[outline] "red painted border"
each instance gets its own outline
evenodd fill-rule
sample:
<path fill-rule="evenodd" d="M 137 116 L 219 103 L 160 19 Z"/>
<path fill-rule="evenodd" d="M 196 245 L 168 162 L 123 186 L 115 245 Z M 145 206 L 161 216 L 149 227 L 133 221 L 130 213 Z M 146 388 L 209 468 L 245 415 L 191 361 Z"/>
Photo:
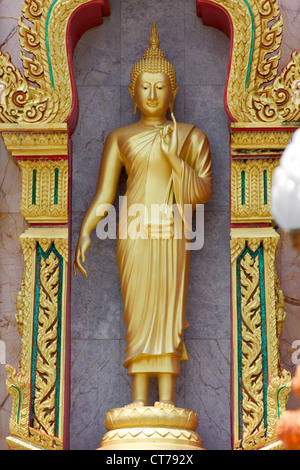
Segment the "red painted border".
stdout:
<path fill-rule="evenodd" d="M 220 5 L 216 5 L 209 0 L 196 0 L 197 16 L 202 17 L 203 25 L 211 26 L 221 30 L 223 32 L 230 38 L 230 51 L 229 62 L 224 93 L 224 105 L 225 109 L 230 121 L 236 122 L 236 119 L 232 115 L 229 109 L 227 99 L 227 94 L 229 77 L 231 66 L 232 59 L 233 41 L 234 31 L 232 21 L 230 16 L 225 8 Z"/>
<path fill-rule="evenodd" d="M 270 223 L 264 222 L 266 223 L 252 223 L 246 222 L 248 223 L 231 223 L 231 228 L 246 228 L 244 227 L 253 228 L 264 228 L 272 226 L 272 224 Z"/>
<path fill-rule="evenodd" d="M 21 160 L 27 161 L 25 160 L 36 161 L 42 160 L 49 161 L 47 160 L 56 161 L 67 160 L 69 159 L 68 155 L 39 155 L 41 156 L 33 155 L 35 156 L 27 155 L 18 155 L 13 157 L 16 161 L 23 161 Z"/>
<path fill-rule="evenodd" d="M 282 154 L 283 153 L 269 154 L 253 154 L 239 153 L 241 154 L 237 154 L 231 155 L 232 160 L 240 159 L 247 160 L 277 160 L 281 158 Z"/>
<path fill-rule="evenodd" d="M 94 0 L 94 1 L 81 5 L 75 10 L 71 16 L 67 26 L 66 38 L 66 42 L 68 61 L 72 92 L 73 99 L 72 100 L 72 107 L 69 115 L 66 121 L 68 125 L 69 132 L 72 134 L 76 128 L 78 117 L 78 99 L 73 66 L 73 53 L 77 43 L 84 32 L 91 28 L 103 24 L 103 16 L 108 16 L 110 13 L 109 4 L 109 0 Z"/>
<path fill-rule="evenodd" d="M 241 127 L 237 128 L 233 127 L 231 129 L 231 133 L 246 132 L 275 132 L 293 132 L 300 128 L 298 127 L 300 126 L 290 126 L 292 125 L 286 126 L 277 127 L 272 127 L 272 123 L 271 122 L 269 127 L 265 122 L 265 126 L 255 127 L 256 126 L 250 127 Z"/>

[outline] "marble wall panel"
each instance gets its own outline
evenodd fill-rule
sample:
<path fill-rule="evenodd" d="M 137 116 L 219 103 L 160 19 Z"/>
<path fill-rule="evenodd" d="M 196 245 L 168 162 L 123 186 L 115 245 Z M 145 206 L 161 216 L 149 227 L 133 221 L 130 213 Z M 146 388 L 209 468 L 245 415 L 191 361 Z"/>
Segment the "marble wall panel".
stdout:
<path fill-rule="evenodd" d="M 298 0 L 278 0 L 282 15 L 283 19 L 283 40 L 281 49 L 282 51 L 281 58 L 279 64 L 279 72 L 290 61 L 292 52 L 295 50 L 300 51 L 300 37 L 299 33 L 300 29 L 300 5 Z"/>
<path fill-rule="evenodd" d="M 212 157 L 213 185 L 213 192 L 211 200 L 205 205 L 205 210 L 215 209 L 220 210 L 228 210 L 229 206 L 230 190 L 230 167 L 229 142 L 228 119 L 223 104 L 224 86 L 218 85 L 185 85 L 185 113 L 184 118 L 186 122 L 190 122 L 194 124 L 206 134 L 210 142 Z M 227 62 L 224 56 L 222 61 Z"/>
<path fill-rule="evenodd" d="M 106 431 L 103 423 L 105 413 L 109 408 L 119 407 L 119 394 L 121 378 L 119 372 L 119 365 L 120 349 L 118 340 L 105 340 L 99 341 L 91 340 L 73 339 L 72 344 L 72 392 L 71 415 L 71 448 L 78 450 L 97 449 L 100 444 L 100 438 Z M 118 365 L 116 368 L 116 361 Z"/>
<path fill-rule="evenodd" d="M 280 339 L 280 351 L 283 367 L 294 375 L 297 366 L 300 362 L 300 272 L 300 253 L 292 246 L 291 241 L 284 231 L 278 230 L 281 236 L 278 253 L 277 262 L 277 269 L 281 288 L 285 297 L 285 306 L 286 318 L 284 326 Z M 289 409 L 299 408 L 299 401 L 292 392 L 288 404 Z"/>
<path fill-rule="evenodd" d="M 0 212 L 20 212 L 21 190 L 21 173 L 17 165 L 14 161 L 10 156 L 3 143 L 2 139 L 0 139 L 0 156 L 1 160 L 0 171 Z M 14 181 L 13 185 L 10 183 Z"/>
<path fill-rule="evenodd" d="M 121 3 L 121 85 L 128 85 L 130 81 L 130 74 L 132 65 L 140 59 L 148 46 L 149 36 L 154 20 L 158 29 L 160 38 L 160 46 L 165 53 L 168 60 L 174 65 L 177 76 L 177 80 L 179 85 L 184 83 L 184 69 L 185 53 L 184 49 L 185 27 L 185 0 L 164 0 L 163 2 L 159 0 L 145 1 L 141 4 L 140 0 L 131 0 Z"/>
<path fill-rule="evenodd" d="M 87 271 L 88 277 L 84 278 L 80 272 L 72 280 L 72 338 L 89 339 L 120 339 L 123 320 L 123 306 L 121 302 L 120 291 L 119 275 L 116 263 L 116 240 L 99 240 L 94 231 L 91 237 L 92 243 L 86 255 L 86 259 L 84 266 Z M 77 235 L 85 212 L 77 212 L 73 214 L 73 252 L 74 254 L 77 242 Z"/>
<path fill-rule="evenodd" d="M 230 237 L 229 233 L 230 215 L 229 211 L 221 211 L 205 210 L 204 215 L 204 247 L 200 250 L 191 251 L 190 269 L 188 293 L 187 306 L 187 317 L 191 327 L 186 330 L 186 339 L 197 339 L 230 338 L 231 333 L 230 316 L 230 296 L 227 295 L 230 290 L 230 272 L 229 241 Z"/>
<path fill-rule="evenodd" d="M 8 52 L 12 59 L 13 64 L 21 70 L 23 70 L 22 62 L 20 56 L 20 47 L 18 31 L 18 18 L 21 12 L 24 0 L 0 0 L 0 48 L 3 54 L 4 53 Z"/>
<path fill-rule="evenodd" d="M 200 413 L 199 429 L 210 448 L 230 448 L 230 415 L 229 405 L 222 412 L 222 405 L 215 405 L 220 400 L 219 391 L 212 395 L 211 390 L 223 389 L 223 395 L 229 397 L 230 383 L 229 368 L 224 366 L 221 378 L 217 378 L 209 366 L 209 358 L 213 357 L 220 362 L 220 348 L 223 352 L 222 361 L 230 364 L 230 272 L 229 239 L 229 138 L 227 118 L 223 104 L 224 86 L 228 61 L 229 40 L 221 33 L 211 28 L 206 39 L 206 29 L 197 16 L 194 2 L 180 0 L 163 2 L 131 0 L 120 4 L 119 17 L 109 21 L 120 22 L 120 32 L 109 36 L 112 53 L 112 64 L 118 62 L 117 53 L 120 43 L 120 88 L 115 75 L 110 84 L 93 75 L 93 70 L 112 69 L 96 46 L 93 51 L 98 55 L 88 60 L 91 73 L 84 74 L 80 65 L 84 48 L 85 36 L 80 42 L 75 52 L 75 73 L 80 75 L 78 88 L 80 111 L 78 126 L 74 134 L 73 195 L 73 253 L 76 246 L 79 229 L 84 213 L 94 194 L 101 152 L 106 135 L 113 128 L 135 122 L 139 117 L 133 115 L 133 104 L 127 88 L 130 82 L 130 70 L 145 50 L 154 18 L 157 25 L 163 50 L 177 70 L 179 89 L 174 106 L 174 112 L 178 121 L 191 123 L 204 130 L 211 142 L 214 177 L 214 195 L 211 202 L 205 207 L 205 238 L 203 250 L 191 251 L 191 261 L 188 306 L 188 319 L 192 326 L 185 334 L 191 360 L 182 366 L 182 374 L 177 378 L 176 399 L 178 406 L 190 406 Z M 115 240 L 99 240 L 94 233 L 85 263 L 88 273 L 87 280 L 81 276 L 72 279 L 72 341 L 78 345 L 83 344 L 95 357 L 105 350 L 106 344 L 115 344 L 115 349 L 110 351 L 109 359 L 113 372 L 121 383 L 114 397 L 115 402 L 109 400 L 106 379 L 102 377 L 103 372 L 99 367 L 91 379 L 92 384 L 98 383 L 98 392 L 108 407 L 122 406 L 131 400 L 131 381 L 122 365 L 125 357 L 125 328 L 123 322 L 123 305 L 120 298 L 119 278 L 115 262 Z M 80 401 L 73 398 L 72 402 L 71 425 L 72 448 L 81 448 L 80 431 Z M 72 389 L 76 389 L 81 376 L 82 361 L 76 359 L 76 349 L 71 371 L 73 376 Z M 215 49 L 221 38 L 225 44 L 216 52 L 219 66 L 216 73 L 215 61 L 209 61 L 210 50 Z M 150 383 L 149 404 L 157 400 L 157 384 L 154 378 Z M 123 174 L 116 197 L 125 192 L 126 178 Z M 100 32 L 89 31 L 89 40 L 93 43 L 99 40 Z M 91 416 L 90 421 L 95 435 L 100 432 Z M 200 377 L 207 366 L 207 370 L 200 388 Z M 91 449 L 97 444 L 83 440 Z M 92 403 L 89 411 L 85 405 L 85 413 L 93 413 Z M 223 435 L 216 444 L 213 436 Z M 217 416 L 219 408 L 222 415 L 220 424 Z M 105 432 L 102 414 L 101 433 Z M 112 15 L 117 12 L 113 3 Z M 194 77 L 189 76 L 194 67 Z M 201 76 L 204 67 L 206 75 Z M 187 74 L 186 63 L 190 69 Z M 115 201 L 116 210 L 119 204 Z"/>
<path fill-rule="evenodd" d="M 184 401 L 186 406 L 190 409 L 197 409 L 199 420 L 197 431 L 203 441 L 204 448 L 214 450 L 222 450 L 231 448 L 230 418 L 230 387 L 228 387 L 228 378 L 230 375 L 230 353 L 231 345 L 228 339 L 216 339 L 187 340 L 187 345 L 189 356 L 189 361 L 183 367 L 185 390 Z"/>
<path fill-rule="evenodd" d="M 21 281 L 23 274 L 24 263 L 22 250 L 19 237 L 26 229 L 27 225 L 20 212 L 21 186 L 21 181 L 20 170 L 10 156 L 5 147 L 1 138 L 0 140 L 0 340 L 4 350 L 0 364 L 0 451 L 7 448 L 5 438 L 9 432 L 9 422 L 11 410 L 11 398 L 6 389 L 6 376 L 5 365 L 8 363 L 17 369 L 20 355 L 20 337 L 15 319 L 16 309 L 16 298 L 21 286 Z"/>
<path fill-rule="evenodd" d="M 17 368 L 19 363 L 21 340 L 17 328 L 15 319 L 16 309 L 16 299 L 21 286 L 21 282 L 24 266 L 22 249 L 18 236 L 26 230 L 26 224 L 21 214 L 12 212 L 0 212 L 0 339 L 1 343 L 4 348 L 4 353 L 0 365 L 0 408 L 1 412 L 0 427 L 0 450 L 6 449 L 5 437 L 9 432 L 9 422 L 11 410 L 11 398 L 6 389 L 6 376 L 5 365 L 9 364 Z"/>
<path fill-rule="evenodd" d="M 120 49 L 121 45 L 120 36 L 120 6 L 121 0 L 113 0 L 110 4 L 111 15 L 104 18 L 103 23 L 100 27 L 96 27 L 89 30 L 84 34 L 77 46 L 73 61 L 76 72 L 76 85 L 85 86 L 91 85 L 95 86 L 112 85 L 120 85 L 120 69 L 121 65 L 120 56 Z M 85 54 L 88 49 L 89 54 Z"/>
<path fill-rule="evenodd" d="M 196 14 L 196 2 L 185 1 L 185 65 L 185 85 L 225 85 L 229 58 L 230 42 L 224 33 L 214 28 L 203 25 Z"/>
<path fill-rule="evenodd" d="M 79 112 L 79 116 L 77 128 L 72 138 L 74 155 L 73 164 L 73 211 L 86 211 L 92 200 L 96 189 L 102 152 L 105 140 L 108 134 L 114 129 L 120 126 L 120 86 L 78 86 Z"/>

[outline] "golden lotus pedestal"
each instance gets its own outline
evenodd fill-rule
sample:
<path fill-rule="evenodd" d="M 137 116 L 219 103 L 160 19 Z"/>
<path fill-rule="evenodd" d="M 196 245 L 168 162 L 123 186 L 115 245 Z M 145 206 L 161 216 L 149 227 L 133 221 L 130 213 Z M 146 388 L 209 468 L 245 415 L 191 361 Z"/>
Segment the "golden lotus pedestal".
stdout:
<path fill-rule="evenodd" d="M 105 416 L 105 425 L 108 431 L 101 440 L 99 450 L 153 450 L 157 449 L 174 450 L 204 450 L 202 444 L 202 440 L 195 431 L 198 424 L 198 418 L 197 413 L 182 408 L 159 406 L 124 406 L 126 407 L 109 410 Z"/>

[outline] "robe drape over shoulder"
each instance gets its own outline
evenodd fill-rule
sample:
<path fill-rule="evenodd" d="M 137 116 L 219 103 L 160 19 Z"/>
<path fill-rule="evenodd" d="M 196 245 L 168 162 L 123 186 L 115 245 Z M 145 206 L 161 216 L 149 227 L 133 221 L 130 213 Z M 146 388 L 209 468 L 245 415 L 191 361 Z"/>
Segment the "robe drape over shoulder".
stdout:
<path fill-rule="evenodd" d="M 184 207 L 188 204 L 194 206 L 207 202 L 211 195 L 212 183 L 210 150 L 208 140 L 203 132 L 188 124 L 178 124 L 178 151 L 182 167 L 181 175 L 177 174 L 171 168 L 161 150 L 159 130 L 151 127 L 127 139 L 122 145 L 120 154 L 128 176 L 125 203 L 121 207 L 119 230 L 117 244 L 117 261 L 120 273 L 121 294 L 124 305 L 124 319 L 127 330 L 126 337 L 127 346 L 124 366 L 128 368 L 128 373 L 145 372 L 159 373 L 164 372 L 179 374 L 179 360 L 188 360 L 184 342 L 184 331 L 189 325 L 186 319 L 186 302 L 190 251 L 186 249 L 186 241 L 184 229 L 181 237 L 176 237 L 177 229 L 184 227 Z M 162 204 L 166 208 L 175 207 L 174 214 L 166 218 L 170 222 L 165 225 L 164 216 L 153 215 L 151 208 L 153 202 Z M 141 215 L 142 207 L 146 208 L 139 221 L 143 220 L 139 227 L 141 236 L 135 236 L 137 232 L 137 215 Z M 159 164 L 163 170 L 158 172 Z M 139 213 L 132 208 L 140 209 Z"/>

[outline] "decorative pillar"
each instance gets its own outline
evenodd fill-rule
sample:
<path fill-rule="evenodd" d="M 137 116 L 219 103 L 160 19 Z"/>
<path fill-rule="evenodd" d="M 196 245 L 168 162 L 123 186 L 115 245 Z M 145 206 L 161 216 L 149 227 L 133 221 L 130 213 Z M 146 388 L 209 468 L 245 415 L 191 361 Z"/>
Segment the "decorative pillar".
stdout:
<path fill-rule="evenodd" d="M 13 402 L 10 423 L 11 436 L 7 437 L 8 448 L 33 448 L 62 449 L 68 433 L 67 419 L 69 402 L 68 391 L 69 374 L 68 295 L 68 247 L 69 167 L 68 160 L 69 138 L 66 124 L 53 125 L 46 128 L 38 124 L 30 126 L 18 125 L 17 129 L 2 123 L 1 128 L 4 143 L 21 170 L 22 183 L 21 204 L 21 214 L 31 226 L 20 238 L 24 256 L 24 274 L 21 289 L 17 301 L 18 312 L 16 318 L 21 339 L 21 354 L 18 374 L 12 366 L 7 365 L 7 389 L 11 393 Z"/>
<path fill-rule="evenodd" d="M 280 289 L 276 269 L 276 259 L 279 237 L 270 212 L 270 202 L 272 175 L 282 153 L 295 131 L 300 125 L 300 104 L 297 88 L 300 77 L 300 54 L 295 51 L 286 67 L 278 74 L 283 21 L 277 0 L 197 0 L 197 11 L 204 24 L 219 28 L 229 36 L 231 41 L 230 59 L 224 97 L 224 103 L 230 123 L 231 181 L 231 292 L 232 314 L 232 448 L 237 449 L 281 449 L 285 446 L 276 433 L 276 423 L 285 409 L 291 387 L 291 378 L 289 373 L 281 368 L 279 353 L 279 336 L 282 330 L 285 316 L 283 294 Z"/>
<path fill-rule="evenodd" d="M 12 64 L 9 54 L 0 55 L 0 79 L 2 86 L 0 109 L 0 133 L 6 147 L 20 168 L 22 178 L 21 213 L 30 226 L 20 237 L 24 258 L 24 272 L 21 289 L 17 299 L 17 310 L 16 319 L 21 339 L 21 352 L 18 371 L 7 364 L 7 389 L 12 396 L 12 411 L 10 421 L 10 434 L 7 438 L 8 449 L 64 450 L 69 448 L 70 376 L 70 271 L 72 152 L 71 136 L 76 126 L 77 116 L 77 96 L 72 67 L 72 53 L 79 38 L 86 29 L 102 23 L 104 15 L 109 15 L 108 0 L 25 0 L 22 11 L 23 16 L 32 26 L 20 18 L 19 25 L 21 52 L 25 77 Z"/>

